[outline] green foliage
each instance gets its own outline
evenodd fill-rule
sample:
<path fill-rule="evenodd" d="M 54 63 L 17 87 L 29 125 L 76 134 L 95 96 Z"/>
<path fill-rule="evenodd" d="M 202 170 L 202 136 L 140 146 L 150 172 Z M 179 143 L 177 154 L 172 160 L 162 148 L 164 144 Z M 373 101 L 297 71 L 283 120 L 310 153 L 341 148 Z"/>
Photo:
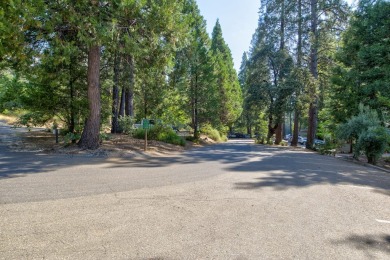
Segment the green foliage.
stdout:
<path fill-rule="evenodd" d="M 81 138 L 81 134 L 77 133 L 67 132 L 64 137 L 63 141 L 65 145 L 65 146 L 69 145 L 73 143 L 75 143 Z"/>
<path fill-rule="evenodd" d="M 135 130 L 134 126 L 135 120 L 133 117 L 129 116 L 120 116 L 118 119 L 120 130 L 121 128 L 122 132 L 126 134 L 131 135 Z"/>
<path fill-rule="evenodd" d="M 236 72 L 233 66 L 233 61 L 230 49 L 224 40 L 222 33 L 222 29 L 218 20 L 217 21 L 214 28 L 212 34 L 211 50 L 212 54 L 215 59 L 216 86 L 218 99 L 218 104 L 214 104 L 219 108 L 218 114 L 220 122 L 224 125 L 231 125 L 238 119 L 242 112 L 242 101 L 243 103 L 242 93 Z"/>
<path fill-rule="evenodd" d="M 24 107 L 21 100 L 21 96 L 23 92 L 27 85 L 25 81 L 21 79 L 19 75 L 8 69 L 6 70 L 0 71 L 0 112 L 9 111 L 15 111 Z"/>
<path fill-rule="evenodd" d="M 359 110 L 359 114 L 350 118 L 346 123 L 339 126 L 338 131 L 338 137 L 344 140 L 348 140 L 352 139 L 357 140 L 363 132 L 367 131 L 371 127 L 376 127 L 380 125 L 380 121 L 378 115 L 376 111 L 364 106 L 360 103 Z"/>
<path fill-rule="evenodd" d="M 105 133 L 100 133 L 100 140 L 103 141 L 107 141 L 111 139 L 111 136 L 109 134 Z"/>
<path fill-rule="evenodd" d="M 147 135 L 149 140 L 155 140 L 171 144 L 185 146 L 185 140 L 181 137 L 177 135 L 175 131 L 170 127 L 162 125 L 163 124 L 159 124 L 152 127 L 148 131 Z M 140 139 L 144 139 L 145 137 L 145 129 L 137 129 L 137 130 L 133 132 L 133 137 Z"/>
<path fill-rule="evenodd" d="M 360 1 L 358 6 L 351 19 L 350 25 L 343 35 L 342 45 L 336 56 L 338 64 L 334 70 L 332 79 L 333 83 L 332 100 L 333 113 L 337 122 L 342 122 L 357 112 L 359 103 L 369 106 L 377 111 L 381 120 L 383 120 L 389 112 L 390 88 L 389 89 L 390 79 L 390 64 L 389 60 L 390 52 L 390 43 L 389 39 L 390 31 L 390 1 L 379 0 L 377 1 Z"/>
<path fill-rule="evenodd" d="M 27 112 L 19 117 L 17 124 L 27 126 L 39 126 L 43 125 L 48 121 L 52 119 L 52 117 L 40 112 Z"/>
<path fill-rule="evenodd" d="M 205 135 L 213 140 L 217 142 L 222 142 L 227 141 L 227 139 L 226 135 L 221 135 L 221 134 L 218 130 L 214 128 L 209 124 L 205 125 L 201 128 L 201 133 Z"/>
<path fill-rule="evenodd" d="M 383 154 L 389 146 L 390 136 L 386 129 L 380 126 L 374 127 L 369 127 L 366 131 L 362 132 L 357 141 L 354 151 L 355 156 L 359 155 L 362 150 L 367 158 L 368 162 L 375 165 L 377 161 Z"/>
<path fill-rule="evenodd" d="M 375 164 L 378 158 L 384 153 L 388 146 L 390 136 L 386 129 L 382 126 L 376 111 L 369 108 L 370 107 L 365 107 L 361 104 L 359 107 L 360 111 L 358 115 L 351 118 L 344 124 L 339 127 L 338 133 L 339 137 L 345 140 L 356 140 L 356 144 L 353 150 L 355 158 L 359 158 L 358 157 L 362 151 L 367 157 L 369 163 Z"/>

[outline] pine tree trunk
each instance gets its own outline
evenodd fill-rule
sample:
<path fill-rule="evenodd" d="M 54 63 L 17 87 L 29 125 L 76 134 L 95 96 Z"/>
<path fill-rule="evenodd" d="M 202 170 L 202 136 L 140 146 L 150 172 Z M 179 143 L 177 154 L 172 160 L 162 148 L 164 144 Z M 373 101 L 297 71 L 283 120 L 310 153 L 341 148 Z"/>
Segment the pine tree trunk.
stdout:
<path fill-rule="evenodd" d="M 299 112 L 297 108 L 296 107 L 294 114 L 294 124 L 293 137 L 291 142 L 291 146 L 297 146 L 298 144 L 299 127 Z"/>
<path fill-rule="evenodd" d="M 310 0 L 311 12 L 311 29 L 310 27 L 312 37 L 314 37 L 310 49 L 310 71 L 315 81 L 318 79 L 318 21 L 318 17 L 317 0 Z M 306 147 L 309 149 L 313 149 L 314 145 L 314 140 L 316 135 L 317 121 L 317 106 L 318 100 L 316 90 L 316 84 L 314 84 L 313 88 L 310 92 L 310 99 L 311 99 L 309 107 L 309 118 L 308 127 L 307 140 Z"/>
<path fill-rule="evenodd" d="M 68 130 L 70 133 L 74 133 L 75 131 L 75 114 L 74 97 L 75 99 L 74 90 L 74 86 L 73 69 L 73 65 L 72 67 L 73 62 L 72 62 L 73 60 L 71 56 L 71 61 L 69 67 L 70 81 L 69 79 L 70 97 L 70 116 Z M 73 143 L 77 140 L 72 140 L 72 144 Z"/>
<path fill-rule="evenodd" d="M 86 124 L 83 130 L 81 138 L 79 142 L 79 146 L 84 149 L 97 149 L 99 146 L 100 122 L 101 111 L 100 88 L 99 84 L 100 68 L 100 46 L 93 46 L 89 48 L 88 57 L 88 70 L 87 74 L 88 90 L 89 115 L 86 121 Z"/>
<path fill-rule="evenodd" d="M 112 116 L 111 133 L 118 133 L 119 131 L 119 123 L 118 119 L 119 115 L 119 84 L 120 64 L 120 56 L 116 53 L 115 52 L 114 65 L 114 77 L 113 81 L 114 81 L 113 87 L 112 100 Z"/>
<path fill-rule="evenodd" d="M 125 115 L 125 107 L 126 93 L 125 88 L 126 87 L 122 86 L 121 95 L 121 100 L 119 110 L 119 116 L 124 117 Z"/>
<path fill-rule="evenodd" d="M 195 83 L 193 87 L 193 94 L 194 94 L 192 98 L 192 117 L 194 133 L 194 138 L 197 139 L 200 137 L 199 127 L 198 108 L 198 97 L 197 84 L 198 78 L 196 74 L 195 79 Z"/>
<path fill-rule="evenodd" d="M 134 58 L 130 55 L 126 56 L 127 64 L 128 82 L 128 86 L 126 89 L 125 109 L 125 114 L 128 116 L 134 116 L 134 89 L 135 79 Z"/>
<path fill-rule="evenodd" d="M 302 36 L 303 32 L 302 19 L 303 19 L 302 14 L 302 0 L 298 0 L 298 31 L 297 52 L 297 67 L 300 68 L 302 67 Z M 299 127 L 299 123 L 300 113 L 298 105 L 296 104 L 295 106 L 294 117 L 294 126 L 293 137 L 291 142 L 291 146 L 297 146 L 298 144 Z M 300 95 L 300 89 L 296 90 L 296 102 L 297 104 Z"/>
<path fill-rule="evenodd" d="M 279 123 L 275 131 L 275 144 L 278 145 L 282 142 L 283 123 Z"/>

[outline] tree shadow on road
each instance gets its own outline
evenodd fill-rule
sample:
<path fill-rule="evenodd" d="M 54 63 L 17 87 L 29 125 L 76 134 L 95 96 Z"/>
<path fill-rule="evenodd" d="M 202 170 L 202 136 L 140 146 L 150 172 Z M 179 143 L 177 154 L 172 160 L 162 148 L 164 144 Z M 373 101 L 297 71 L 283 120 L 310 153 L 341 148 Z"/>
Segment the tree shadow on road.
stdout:
<path fill-rule="evenodd" d="M 70 167 L 74 165 L 89 165 L 96 164 L 102 161 L 102 158 L 96 158 L 82 156 L 74 157 L 67 155 L 61 155 L 55 154 L 51 155 L 47 154 L 42 154 L 30 152 L 8 152 L 4 153 L 0 153 L 1 160 L 0 161 L 0 180 L 3 179 L 23 177 L 29 174 L 33 174 L 45 172 L 54 171 L 60 168 Z"/>
<path fill-rule="evenodd" d="M 377 189 L 381 189 L 376 191 L 386 195 L 390 195 L 390 174 L 374 169 L 339 160 L 329 156 L 324 156 L 313 153 L 307 153 L 303 154 L 298 152 L 287 151 L 277 153 L 273 156 L 259 158 L 255 161 L 244 162 L 240 164 L 227 168 L 232 171 L 245 172 L 255 172 L 260 171 L 265 172 L 260 177 L 254 178 L 252 182 L 242 182 L 234 184 L 236 189 L 242 189 L 246 190 L 259 189 L 270 187 L 276 190 L 284 190 L 290 188 L 300 188 L 309 186 L 322 184 L 368 186 Z"/>
<path fill-rule="evenodd" d="M 144 168 L 157 167 L 165 167 L 176 164 L 184 165 L 187 164 L 198 164 L 206 162 L 219 162 L 225 165 L 240 163 L 247 160 L 261 156 L 266 152 L 255 145 L 236 143 L 227 143 L 225 144 L 221 144 L 192 149 L 176 156 L 146 156 L 140 157 L 130 160 L 123 158 L 116 160 L 116 163 L 109 166 L 114 168 L 121 167 L 140 167 Z M 248 146 L 251 147 L 250 152 L 248 152 Z"/>
<path fill-rule="evenodd" d="M 127 168 L 131 169 L 138 168 L 145 168 L 168 167 L 172 165 L 186 165 L 193 164 L 195 168 L 199 163 L 216 162 L 221 163 L 224 171 L 242 173 L 254 173 L 253 182 L 246 182 L 236 183 L 235 188 L 248 190 L 271 187 L 277 190 L 282 190 L 295 187 L 304 187 L 321 184 L 343 184 L 367 186 L 373 187 L 382 194 L 389 195 L 390 185 L 390 174 L 384 173 L 374 169 L 365 167 L 348 162 L 341 161 L 329 156 L 323 156 L 302 150 L 290 150 L 283 148 L 256 145 L 245 143 L 227 143 L 193 149 L 173 156 L 156 156 L 146 155 L 129 158 L 114 158 L 78 156 L 37 154 L 29 153 L 5 153 L 0 162 L 0 179 L 25 176 L 31 174 L 52 171 L 77 165 L 90 165 L 96 166 L 104 163 L 104 168 Z M 210 164 L 210 172 L 214 171 L 211 167 L 220 167 Z M 207 177 L 209 173 L 205 172 L 202 176 Z"/>
<path fill-rule="evenodd" d="M 364 252 L 368 260 L 369 259 L 376 259 L 375 253 L 384 253 L 390 256 L 390 235 L 357 235 L 353 234 L 355 235 L 351 235 L 344 239 L 335 241 L 332 241 L 333 244 L 341 246 L 345 245 Z"/>
<path fill-rule="evenodd" d="M 80 155 L 62 154 L 49 154 L 29 152 L 18 152 L 4 151 L 0 152 L 0 179 L 22 177 L 31 174 L 53 171 L 57 169 L 70 167 L 78 165 L 91 165 L 107 164 L 103 167 L 110 168 L 148 168 L 167 167 L 171 165 L 178 164 L 182 165 L 189 164 L 197 164 L 206 162 L 217 161 L 227 164 L 232 164 L 244 161 L 249 158 L 258 156 L 258 153 L 254 153 L 248 154 L 248 144 L 221 144 L 192 149 L 181 154 L 177 154 L 172 156 L 156 156 L 148 154 L 133 154 L 129 156 L 116 158 L 112 158 L 105 156 L 91 156 L 87 154 Z"/>

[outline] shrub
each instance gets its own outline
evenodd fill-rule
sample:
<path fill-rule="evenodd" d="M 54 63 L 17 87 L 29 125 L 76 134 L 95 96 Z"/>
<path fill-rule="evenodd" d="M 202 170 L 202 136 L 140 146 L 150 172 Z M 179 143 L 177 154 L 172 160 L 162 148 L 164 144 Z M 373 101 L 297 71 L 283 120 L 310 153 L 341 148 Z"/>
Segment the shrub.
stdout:
<path fill-rule="evenodd" d="M 77 133 L 75 133 L 67 132 L 65 135 L 63 141 L 64 139 L 64 145 L 66 146 L 76 142 L 81 138 L 81 135 Z"/>
<path fill-rule="evenodd" d="M 185 146 L 185 141 L 182 137 L 178 136 L 174 130 L 170 127 L 164 126 L 161 124 L 159 124 L 152 127 L 152 128 L 148 130 L 148 139 L 151 140 L 155 140 L 177 145 Z M 145 130 L 143 129 L 138 129 L 133 132 L 133 137 L 140 139 L 144 139 L 145 135 Z"/>
<path fill-rule="evenodd" d="M 350 118 L 347 122 L 339 127 L 338 135 L 341 139 L 348 140 L 356 140 L 356 144 L 353 149 L 355 159 L 363 152 L 366 156 L 369 163 L 375 164 L 377 160 L 385 151 L 388 146 L 389 135 L 384 127 L 382 126 L 376 111 L 362 105 L 359 105 L 359 114 Z"/>
<path fill-rule="evenodd" d="M 120 116 L 118 119 L 119 128 L 120 128 L 122 132 L 129 135 L 133 133 L 135 129 L 134 126 L 135 121 L 133 117 L 129 116 Z"/>
<path fill-rule="evenodd" d="M 362 133 L 357 141 L 356 146 L 354 151 L 355 157 L 359 156 L 362 151 L 368 159 L 368 163 L 375 164 L 385 151 L 387 149 L 389 140 L 389 136 L 384 127 L 379 126 L 377 127 L 371 127 L 366 131 Z"/>
<path fill-rule="evenodd" d="M 204 125 L 206 126 L 202 127 L 201 132 L 206 135 L 213 140 L 217 142 L 227 141 L 227 137 L 226 136 L 222 137 L 220 133 L 217 129 L 215 129 L 210 125 Z"/>

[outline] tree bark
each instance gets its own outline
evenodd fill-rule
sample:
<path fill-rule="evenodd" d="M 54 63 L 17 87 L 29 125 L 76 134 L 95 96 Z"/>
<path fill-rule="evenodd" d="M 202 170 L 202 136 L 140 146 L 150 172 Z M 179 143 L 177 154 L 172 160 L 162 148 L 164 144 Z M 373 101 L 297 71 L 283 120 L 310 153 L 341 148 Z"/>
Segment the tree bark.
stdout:
<path fill-rule="evenodd" d="M 302 36 L 303 32 L 302 21 L 302 0 L 298 0 L 298 31 L 297 52 L 297 67 L 300 68 L 302 67 Z M 299 123 L 300 113 L 298 104 L 298 100 L 300 95 L 300 89 L 296 89 L 296 101 L 294 115 L 294 126 L 293 135 L 291 143 L 291 146 L 297 146 L 298 144 L 299 128 Z"/>
<path fill-rule="evenodd" d="M 294 124 L 293 137 L 291 142 L 291 146 L 297 146 L 298 144 L 299 127 L 299 112 L 297 108 L 296 107 L 294 114 Z"/>
<path fill-rule="evenodd" d="M 314 140 L 316 135 L 317 125 L 317 106 L 318 100 L 316 90 L 316 85 L 318 77 L 318 17 L 318 11 L 317 4 L 318 6 L 317 0 L 310 0 L 311 12 L 311 26 L 310 28 L 312 37 L 314 37 L 310 49 L 310 71 L 315 81 L 313 88 L 310 92 L 311 97 L 310 98 L 311 100 L 309 106 L 309 117 L 306 148 L 313 149 L 314 145 Z"/>
<path fill-rule="evenodd" d="M 97 149 L 99 146 L 100 122 L 101 111 L 100 88 L 99 84 L 100 70 L 100 46 L 95 45 L 91 47 L 88 52 L 88 69 L 87 73 L 88 91 L 89 115 L 86 121 L 85 127 L 84 127 L 81 138 L 79 142 L 79 146 L 84 149 Z"/>
<path fill-rule="evenodd" d="M 74 89 L 74 80 L 73 65 L 75 62 L 73 57 L 72 55 L 70 59 L 71 61 L 69 65 L 69 74 L 70 78 L 69 83 L 70 93 L 70 114 L 68 130 L 70 133 L 74 133 L 75 131 L 75 115 L 76 113 L 74 104 L 75 100 Z M 75 143 L 76 141 L 77 140 L 72 140 L 72 143 Z"/>
<path fill-rule="evenodd" d="M 125 107 L 126 93 L 125 88 L 126 87 L 122 86 L 121 95 L 121 100 L 119 110 L 119 116 L 124 117 L 125 115 Z"/>
<path fill-rule="evenodd" d="M 119 84 L 120 64 L 120 56 L 116 53 L 115 52 L 114 65 L 114 76 L 113 80 L 114 82 L 113 86 L 112 99 L 112 116 L 111 133 L 118 133 L 119 131 L 119 123 L 118 119 L 119 115 Z"/>
<path fill-rule="evenodd" d="M 278 145 L 282 142 L 283 136 L 283 123 L 278 123 L 277 128 L 275 130 L 275 144 Z"/>
<path fill-rule="evenodd" d="M 126 89 L 125 109 L 125 115 L 133 117 L 134 115 L 134 93 L 135 77 L 134 58 L 130 55 L 126 56 L 127 65 L 128 85 Z"/>

